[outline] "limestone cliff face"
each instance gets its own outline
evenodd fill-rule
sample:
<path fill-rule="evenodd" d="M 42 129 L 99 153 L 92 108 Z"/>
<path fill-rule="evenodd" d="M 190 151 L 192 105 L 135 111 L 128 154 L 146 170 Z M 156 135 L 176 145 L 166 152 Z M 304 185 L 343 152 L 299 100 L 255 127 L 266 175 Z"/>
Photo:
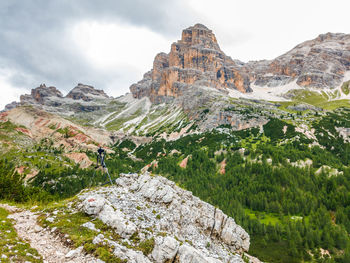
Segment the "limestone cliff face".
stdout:
<path fill-rule="evenodd" d="M 249 78 L 247 74 L 241 69 L 241 65 L 237 63 L 227 56 L 221 51 L 214 34 L 206 26 L 198 24 L 183 30 L 181 40 L 172 44 L 170 54 L 161 53 L 156 56 L 153 65 L 153 69 L 149 72 L 145 74 L 143 80 L 131 86 L 130 89 L 135 99 L 148 96 L 152 102 L 161 102 L 170 97 L 177 97 L 182 95 L 185 90 L 191 87 L 191 85 L 196 84 L 203 86 L 212 87 L 220 90 L 231 89 L 235 89 L 243 92 L 247 92 L 251 91 Z"/>

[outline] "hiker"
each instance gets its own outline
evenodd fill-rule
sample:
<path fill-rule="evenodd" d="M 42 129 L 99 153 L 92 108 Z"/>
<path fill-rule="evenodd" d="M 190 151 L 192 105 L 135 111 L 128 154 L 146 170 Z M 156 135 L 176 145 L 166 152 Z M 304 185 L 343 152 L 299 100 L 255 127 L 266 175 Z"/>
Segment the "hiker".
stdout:
<path fill-rule="evenodd" d="M 97 159 L 97 163 L 95 168 L 98 168 L 99 166 L 100 165 L 104 168 L 106 167 L 105 164 L 104 160 L 105 158 L 106 153 L 104 149 L 100 146 L 98 150 L 96 151 L 98 152 Z M 100 164 L 99 163 L 100 160 Z"/>

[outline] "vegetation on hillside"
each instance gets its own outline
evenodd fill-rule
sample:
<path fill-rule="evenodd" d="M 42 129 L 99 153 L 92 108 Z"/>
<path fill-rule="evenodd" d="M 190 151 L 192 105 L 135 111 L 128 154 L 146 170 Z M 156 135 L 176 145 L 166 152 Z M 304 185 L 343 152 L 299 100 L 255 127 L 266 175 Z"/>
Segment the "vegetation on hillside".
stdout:
<path fill-rule="evenodd" d="M 118 142 L 111 147 L 114 152 L 107 155 L 106 164 L 113 179 L 117 178 L 119 173 L 137 172 L 145 166 L 155 161 L 157 165 L 152 166 L 153 172 L 167 177 L 206 201 L 216 206 L 232 217 L 247 230 L 251 237 L 250 253 L 267 262 L 349 262 L 350 252 L 350 145 L 340 133 L 338 129 L 350 128 L 350 111 L 345 108 L 330 112 L 310 114 L 301 117 L 302 113 L 294 114 L 298 119 L 281 120 L 273 117 L 262 129 L 256 128 L 233 132 L 228 126 L 204 133 L 188 135 L 174 141 L 167 141 L 156 137 L 151 143 L 137 146 L 131 141 Z M 21 152 L 11 149 L 0 160 L 0 199 L 18 202 L 49 202 L 71 197 L 84 188 L 103 184 L 109 181 L 101 169 L 82 169 L 64 156 L 63 148 L 54 148 L 49 140 L 42 141 Z M 20 165 L 38 169 L 39 173 L 25 183 L 24 176 L 19 175 L 16 169 Z M 307 136 L 293 125 L 301 121 L 313 131 L 313 137 Z M 86 151 L 91 160 L 95 160 L 95 153 Z M 179 165 L 185 158 L 189 159 L 184 168 Z"/>
<path fill-rule="evenodd" d="M 136 156 L 148 161 L 158 159 L 158 165 L 154 172 L 161 174 L 178 183 L 204 200 L 218 207 L 231 216 L 251 234 L 251 253 L 268 262 L 295 262 L 306 261 L 329 262 L 348 262 L 350 254 L 350 173 L 348 157 L 349 144 L 336 132 L 335 126 L 350 127 L 347 121 L 348 110 L 342 110 L 338 112 L 326 114 L 313 124 L 316 136 L 326 132 L 333 135 L 319 141 L 320 145 L 311 146 L 313 141 L 296 131 L 294 126 L 273 118 L 265 127 L 262 135 L 257 129 L 226 133 L 211 133 L 187 136 L 173 142 L 158 141 L 138 148 L 135 152 Z M 179 163 L 189 155 L 186 168 L 180 168 Z M 225 174 L 220 174 L 220 165 L 224 159 L 226 164 Z M 333 177 L 325 167 L 335 168 L 337 172 Z M 169 154 L 175 148 L 179 153 Z M 329 256 L 320 252 L 329 251 Z"/>

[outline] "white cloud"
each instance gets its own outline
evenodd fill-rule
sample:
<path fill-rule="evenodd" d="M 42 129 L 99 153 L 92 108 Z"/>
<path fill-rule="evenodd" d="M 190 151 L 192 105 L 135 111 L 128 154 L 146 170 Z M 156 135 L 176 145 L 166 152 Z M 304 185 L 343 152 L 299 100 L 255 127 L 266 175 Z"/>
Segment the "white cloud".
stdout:
<path fill-rule="evenodd" d="M 223 51 L 229 56 L 246 61 L 251 60 L 272 59 L 288 51 L 299 43 L 315 38 L 318 34 L 329 32 L 336 32 L 349 33 L 348 11 L 350 8 L 350 1 L 346 0 L 297 0 L 291 1 L 269 0 L 237 0 L 233 1 L 223 0 L 189 0 L 188 5 L 197 12 L 199 19 L 216 33 L 219 43 Z"/>
<path fill-rule="evenodd" d="M 11 77 L 12 73 L 8 71 L 2 70 L 0 70 L 0 90 L 1 94 L 0 99 L 0 110 L 4 108 L 6 104 L 7 104 L 13 101 L 18 101 L 20 95 L 24 94 L 29 90 L 22 88 L 14 87 L 14 86 L 10 84 L 9 79 Z"/>
<path fill-rule="evenodd" d="M 149 70 L 152 66 L 153 60 L 156 54 L 162 51 L 169 52 L 171 43 L 170 40 L 144 27 L 138 27 L 125 24 L 107 23 L 100 23 L 97 21 L 84 21 L 77 24 L 72 28 L 71 35 L 73 42 L 81 52 L 93 66 L 100 70 L 104 70 L 111 71 L 115 67 L 125 66 L 132 67 L 136 70 L 143 71 Z"/>
<path fill-rule="evenodd" d="M 110 83 L 106 83 L 106 91 L 115 96 L 128 92 L 129 86 L 142 78 L 142 75 L 153 67 L 153 61 L 156 54 L 162 51 L 168 53 L 170 49 L 172 39 L 168 39 L 157 33 L 156 33 L 145 27 L 138 27 L 121 23 L 119 24 L 94 21 L 82 21 L 73 26 L 70 32 L 70 37 L 75 47 L 85 59 L 95 70 L 107 73 L 112 76 L 116 76 L 111 78 Z"/>

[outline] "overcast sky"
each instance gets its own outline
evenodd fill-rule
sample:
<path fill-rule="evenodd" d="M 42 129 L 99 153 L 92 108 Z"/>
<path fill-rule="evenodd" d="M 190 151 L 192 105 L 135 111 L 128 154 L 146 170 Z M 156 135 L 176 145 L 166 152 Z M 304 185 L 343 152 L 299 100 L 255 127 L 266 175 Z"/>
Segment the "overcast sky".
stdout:
<path fill-rule="evenodd" d="M 315 38 L 321 33 L 332 32 L 350 33 L 349 11 L 350 7 L 350 0 L 295 0 L 291 1 L 271 0 L 107 0 L 100 1 L 88 0 L 0 0 L 0 110 L 9 102 L 19 100 L 19 96 L 44 83 L 55 86 L 65 94 L 78 83 L 90 84 L 99 89 L 104 89 L 109 95 L 118 96 L 128 92 L 131 84 L 140 80 L 145 72 L 151 69 L 154 57 L 159 52 L 169 52 L 171 43 L 179 39 L 182 29 L 200 22 L 213 30 L 217 37 L 221 49 L 233 58 L 246 62 L 250 60 L 272 59 L 286 52 L 303 41 Z"/>

